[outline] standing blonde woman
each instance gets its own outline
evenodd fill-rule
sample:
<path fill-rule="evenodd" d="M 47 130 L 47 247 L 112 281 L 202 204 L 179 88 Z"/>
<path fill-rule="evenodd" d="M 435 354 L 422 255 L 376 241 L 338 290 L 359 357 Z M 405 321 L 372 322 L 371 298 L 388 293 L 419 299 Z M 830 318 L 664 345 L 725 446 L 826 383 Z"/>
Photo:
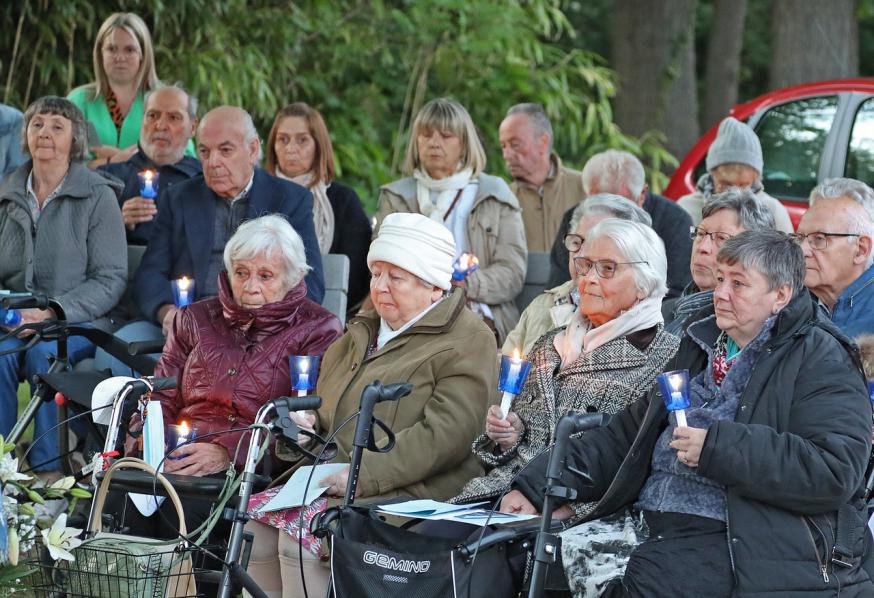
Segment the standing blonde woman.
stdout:
<path fill-rule="evenodd" d="M 132 13 L 113 13 L 103 23 L 98 31 L 93 50 L 94 82 L 79 87 L 69 92 L 68 99 L 82 111 L 86 120 L 93 124 L 99 139 L 97 144 L 91 147 L 93 158 L 88 164 L 93 168 L 102 164 L 125 162 L 136 152 L 143 116 L 143 99 L 145 92 L 154 89 L 158 84 L 151 36 L 147 26 L 140 17 Z"/>
<path fill-rule="evenodd" d="M 465 252 L 473 253 L 479 259 L 479 269 L 472 273 L 463 284 L 472 308 L 494 329 L 501 344 L 520 316 L 513 300 L 523 287 L 527 261 L 527 248 L 520 208 L 516 198 L 501 178 L 485 174 L 486 156 L 470 116 L 464 107 L 454 100 L 442 98 L 433 100 L 424 106 L 413 123 L 404 166 L 407 177 L 384 186 L 380 191 L 377 218 L 378 223 L 391 213 L 400 212 L 420 213 L 446 226 L 452 233 L 456 246 L 456 257 Z"/>

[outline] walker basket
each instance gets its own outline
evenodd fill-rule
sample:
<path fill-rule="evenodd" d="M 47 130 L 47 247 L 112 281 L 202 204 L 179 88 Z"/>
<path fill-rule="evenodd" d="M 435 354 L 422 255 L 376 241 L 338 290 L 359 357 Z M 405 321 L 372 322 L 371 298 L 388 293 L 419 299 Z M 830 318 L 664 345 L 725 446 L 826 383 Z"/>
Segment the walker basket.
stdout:
<path fill-rule="evenodd" d="M 36 568 L 29 584 L 34 596 L 38 598 L 55 598 L 61 596 L 68 598 L 197 598 L 193 576 L 192 559 L 200 554 L 197 547 L 182 548 L 178 545 L 170 544 L 160 548 L 143 546 L 140 538 L 129 538 L 130 542 L 123 546 L 123 536 L 119 536 L 118 540 L 103 538 L 90 543 L 86 542 L 75 550 L 76 561 L 71 562 L 64 560 L 52 561 L 45 548 L 39 545 L 35 551 L 38 556 L 30 561 Z"/>
<path fill-rule="evenodd" d="M 498 545 L 479 552 L 472 566 L 455 548 L 459 541 L 423 535 L 390 525 L 359 507 L 340 508 L 340 515 L 333 519 L 328 527 L 331 545 L 332 597 L 385 598 L 485 598 L 495 595 L 495 590 L 505 584 L 512 586 L 505 545 Z"/>

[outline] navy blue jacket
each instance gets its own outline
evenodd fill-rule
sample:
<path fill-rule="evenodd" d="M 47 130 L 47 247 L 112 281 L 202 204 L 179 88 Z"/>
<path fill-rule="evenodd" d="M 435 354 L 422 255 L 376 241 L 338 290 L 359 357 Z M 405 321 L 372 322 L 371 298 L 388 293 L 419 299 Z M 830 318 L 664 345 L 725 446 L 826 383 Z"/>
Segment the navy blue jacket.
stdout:
<path fill-rule="evenodd" d="M 152 321 L 156 321 L 158 309 L 165 304 L 174 304 L 170 281 L 183 276 L 193 276 L 196 286 L 196 299 L 204 298 L 200 293 L 207 275 L 213 242 L 216 196 L 200 175 L 167 190 L 158 208 L 150 240 L 133 282 L 134 299 L 143 316 Z M 312 269 L 305 278 L 309 298 L 320 304 L 324 294 L 324 284 L 320 251 L 314 229 L 311 193 L 301 186 L 272 176 L 260 169 L 255 169 L 253 184 L 248 197 L 245 216 L 246 220 L 273 213 L 284 215 L 303 240 L 308 264 Z"/>
<path fill-rule="evenodd" d="M 147 169 L 155 170 L 159 173 L 158 186 L 158 196 L 155 201 L 159 207 L 164 193 L 178 183 L 183 182 L 201 174 L 202 170 L 200 161 L 190 156 L 185 156 L 177 163 L 158 167 L 152 162 L 141 149 L 126 162 L 103 165 L 99 169 L 119 178 L 124 184 L 124 188 L 119 198 L 119 206 L 122 207 L 125 201 L 140 195 L 140 186 L 137 174 Z M 152 233 L 154 221 L 137 224 L 132 231 L 126 228 L 127 242 L 132 245 L 147 245 Z"/>

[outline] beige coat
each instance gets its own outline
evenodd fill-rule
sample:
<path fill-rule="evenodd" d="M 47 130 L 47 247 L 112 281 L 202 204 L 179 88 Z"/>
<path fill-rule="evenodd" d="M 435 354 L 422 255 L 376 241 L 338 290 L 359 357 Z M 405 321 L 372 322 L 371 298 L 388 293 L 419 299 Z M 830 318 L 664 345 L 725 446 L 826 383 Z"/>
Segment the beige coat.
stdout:
<path fill-rule="evenodd" d="M 517 347 L 523 355 L 528 355 L 535 343 L 542 335 L 551 330 L 568 324 L 576 308 L 570 298 L 570 294 L 576 286 L 576 280 L 569 280 L 561 285 L 545 291 L 534 299 L 523 312 L 517 325 L 509 334 L 502 348 L 502 353 L 510 355 Z"/>
<path fill-rule="evenodd" d="M 482 473 L 479 463 L 470 450 L 471 444 L 483 428 L 490 396 L 497 386 L 498 366 L 493 334 L 481 320 L 466 308 L 463 289 L 456 290 L 409 329 L 387 343 L 381 350 L 367 356 L 379 327 L 379 318 L 374 311 L 362 312 L 349 322 L 346 334 L 334 343 L 324 355 L 317 391 L 324 401 L 318 412 L 320 429 L 332 431 L 357 411 L 363 387 L 377 379 L 384 383 L 407 382 L 413 383 L 413 392 L 397 401 L 377 403 L 374 414 L 396 434 L 396 446 L 386 454 L 365 451 L 359 481 L 362 498 L 405 496 L 443 500 L 458 493 L 464 483 Z M 354 418 L 336 437 L 340 452 L 339 461 L 349 460 L 355 424 Z M 377 445 L 385 444 L 385 435 L 375 427 Z"/>
<path fill-rule="evenodd" d="M 478 257 L 480 267 L 467 278 L 467 296 L 473 301 L 487 304 L 493 313 L 500 344 L 515 325 L 519 316 L 514 300 L 523 288 L 527 265 L 527 252 L 525 236 L 519 204 L 507 185 L 501 178 L 481 173 L 477 192 L 467 223 L 467 247 Z M 382 187 L 380 191 L 375 235 L 382 220 L 389 214 L 399 212 L 418 212 L 416 193 L 416 182 L 411 176 Z"/>
<path fill-rule="evenodd" d="M 517 198 L 522 210 L 522 217 L 529 251 L 550 252 L 565 212 L 569 209 L 578 205 L 585 197 L 581 172 L 564 167 L 558 156 L 554 154 L 550 157 L 551 173 L 540 189 L 524 182 L 515 181 L 511 183 L 511 190 Z"/>

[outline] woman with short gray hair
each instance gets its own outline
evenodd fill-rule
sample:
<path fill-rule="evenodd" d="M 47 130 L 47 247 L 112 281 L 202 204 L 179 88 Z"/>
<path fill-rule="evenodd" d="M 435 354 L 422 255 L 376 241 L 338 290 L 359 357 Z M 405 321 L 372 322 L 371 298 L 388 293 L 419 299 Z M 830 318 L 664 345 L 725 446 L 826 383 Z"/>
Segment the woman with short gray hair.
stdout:
<path fill-rule="evenodd" d="M 687 322 L 694 314 L 712 303 L 712 291 L 715 285 L 716 256 L 721 246 L 734 235 L 744 231 L 759 231 L 774 230 L 775 224 L 773 213 L 750 189 L 732 188 L 724 192 L 711 196 L 702 209 L 703 218 L 698 226 L 692 226 L 690 232 L 693 242 L 690 263 L 692 279 L 679 298 L 665 302 L 663 307 L 668 331 L 679 336 Z"/>
<path fill-rule="evenodd" d="M 265 216 L 243 223 L 225 246 L 223 260 L 227 273 L 234 272 L 234 262 L 251 260 L 260 255 L 278 255 L 284 274 L 285 292 L 301 283 L 306 275 L 312 268 L 306 263 L 305 250 L 301 237 L 282 216 L 273 214 Z"/>
<path fill-rule="evenodd" d="M 125 288 L 127 271 L 124 228 L 116 197 L 117 188 L 100 174 L 93 173 L 82 163 L 87 145 L 84 118 L 79 109 L 68 100 L 51 96 L 38 99 L 26 110 L 22 132 L 24 152 L 30 159 L 3 179 L 0 189 L 0 290 L 44 293 L 58 300 L 63 306 L 67 322 L 108 325 L 107 313 L 116 305 Z M 41 342 L 24 352 L 0 356 L 0 434 L 6 435 L 15 423 L 17 411 L 16 393 L 20 371 L 28 381 L 48 369 L 50 356 L 56 351 L 54 342 Z M 34 444 L 31 456 L 35 469 L 47 478 L 58 476 L 59 438 L 55 432 Z M 37 414 L 35 434 L 40 437 L 57 423 L 57 408 L 46 403 Z M 94 347 L 82 337 L 70 337 L 68 345 L 69 357 L 74 362 L 93 355 Z M 52 310 L 21 309 L 22 324 L 32 324 L 56 317 Z M 27 341 L 12 337 L 0 342 L 0 351 L 19 347 Z"/>
<path fill-rule="evenodd" d="M 652 222 L 649 214 L 632 202 L 621 196 L 605 193 L 593 195 L 579 204 L 572 214 L 567 234 L 564 239 L 564 243 L 569 253 L 568 262 L 569 280 L 553 288 L 548 289 L 538 296 L 525 308 L 516 327 L 511 331 L 503 345 L 502 351 L 506 354 L 511 354 L 515 348 L 523 354 L 527 354 L 539 338 L 548 331 L 565 325 L 569 322 L 579 302 L 579 292 L 577 288 L 578 275 L 574 266 L 574 257 L 579 256 L 589 230 L 598 223 L 608 218 L 617 218 L 649 226 Z"/>
<path fill-rule="evenodd" d="M 775 231 L 746 231 L 726 240 L 718 253 L 714 304 L 702 318 L 690 324 L 669 370 L 688 370 L 688 406 L 683 421 L 667 411 L 658 389 L 611 420 L 608 428 L 569 440 L 566 466 L 589 473 L 591 484 L 568 473 L 564 482 L 577 492 L 577 499 L 593 506 L 589 521 L 575 528 L 563 544 L 562 557 L 575 596 L 633 596 L 827 595 L 874 596 L 874 585 L 866 572 L 872 560 L 864 494 L 864 475 L 871 449 L 871 409 L 865 382 L 852 345 L 826 318 L 804 286 L 805 262 L 801 249 L 788 235 Z M 503 500 L 502 511 L 529 513 L 541 508 L 546 462 L 543 458 L 519 474 L 515 489 Z M 573 510 L 562 505 L 557 516 L 572 516 Z M 695 575 L 687 575 L 689 559 L 694 559 Z"/>
<path fill-rule="evenodd" d="M 663 366 L 674 354 L 679 340 L 663 331 L 660 305 L 666 291 L 667 259 L 662 241 L 651 228 L 639 223 L 616 219 L 606 219 L 595 225 L 589 232 L 580 254 L 573 259 L 578 273 L 579 305 L 567 326 L 545 333 L 534 345 L 527 357 L 533 364 L 531 374 L 506 415 L 495 405 L 488 412 L 485 430 L 471 448 L 486 468 L 487 474 L 469 481 L 455 501 L 470 502 L 496 498 L 507 489 L 515 474 L 550 446 L 559 417 L 569 411 L 616 414 L 644 395 Z M 573 506 L 574 519 L 583 518 L 593 506 L 580 503 Z"/>

